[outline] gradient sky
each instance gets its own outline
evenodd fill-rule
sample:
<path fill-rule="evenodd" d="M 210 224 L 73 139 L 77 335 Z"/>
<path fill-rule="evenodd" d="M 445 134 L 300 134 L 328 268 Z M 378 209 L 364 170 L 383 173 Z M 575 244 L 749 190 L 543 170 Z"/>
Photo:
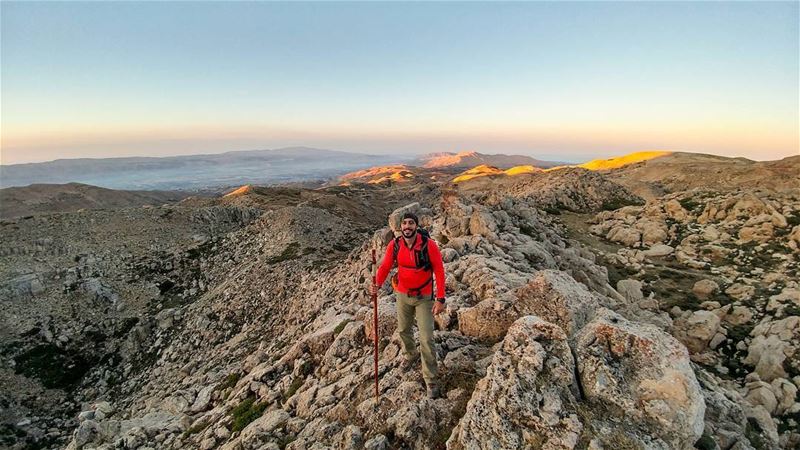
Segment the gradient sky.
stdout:
<path fill-rule="evenodd" d="M 769 160 L 800 154 L 800 6 L 794 1 L 779 3 L 752 2 L 652 3 L 212 3 L 45 3 L 1 2 L 0 35 L 2 164 L 43 161 L 60 158 L 190 154 L 299 145 L 371 153 L 475 150 L 487 153 L 516 153 L 573 162 L 648 149 L 671 149 Z"/>

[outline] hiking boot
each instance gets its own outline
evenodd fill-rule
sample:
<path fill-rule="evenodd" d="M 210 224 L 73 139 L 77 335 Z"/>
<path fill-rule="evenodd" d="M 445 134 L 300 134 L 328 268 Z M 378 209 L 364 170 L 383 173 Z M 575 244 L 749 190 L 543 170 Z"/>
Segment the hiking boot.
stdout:
<path fill-rule="evenodd" d="M 438 385 L 428 385 L 427 388 L 427 395 L 429 399 L 436 399 L 441 397 L 441 393 L 440 389 Z"/>
<path fill-rule="evenodd" d="M 411 370 L 420 359 L 420 355 L 416 354 L 415 356 L 410 357 L 406 356 L 403 361 L 400 367 L 404 370 Z"/>

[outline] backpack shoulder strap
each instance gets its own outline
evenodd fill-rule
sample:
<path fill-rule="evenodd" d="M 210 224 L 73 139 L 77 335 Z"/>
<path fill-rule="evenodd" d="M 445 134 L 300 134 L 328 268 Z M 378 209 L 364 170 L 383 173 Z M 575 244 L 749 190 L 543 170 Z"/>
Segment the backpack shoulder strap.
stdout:
<path fill-rule="evenodd" d="M 395 265 L 397 265 L 398 258 L 398 254 L 400 249 L 400 241 L 401 237 L 399 236 L 394 238 L 393 249 L 393 256 Z"/>
<path fill-rule="evenodd" d="M 427 270 L 432 270 L 430 251 L 429 241 L 431 240 L 429 236 L 425 235 L 422 235 L 422 244 L 421 248 L 419 252 L 420 258 L 424 261 L 423 268 Z"/>

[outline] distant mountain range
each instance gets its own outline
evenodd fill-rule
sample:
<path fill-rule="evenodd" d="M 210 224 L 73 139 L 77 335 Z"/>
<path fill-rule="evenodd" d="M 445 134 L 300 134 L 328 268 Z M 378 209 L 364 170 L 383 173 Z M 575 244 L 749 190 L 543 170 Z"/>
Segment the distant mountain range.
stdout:
<path fill-rule="evenodd" d="M 402 158 L 392 155 L 380 156 L 303 147 L 290 147 L 272 150 L 235 151 L 218 154 L 192 155 L 164 157 L 145 157 L 61 159 L 49 162 L 7 165 L 0 166 L 0 187 L 25 186 L 36 183 L 66 183 L 75 182 L 116 189 L 154 189 L 163 190 L 186 189 L 200 189 L 223 186 L 237 186 L 245 184 L 266 184 L 313 179 L 323 179 L 340 175 L 349 171 L 395 162 Z"/>
<path fill-rule="evenodd" d="M 528 156 L 518 155 L 495 154 L 491 155 L 470 151 L 456 153 L 448 152 L 432 153 L 424 155 L 415 160 L 410 164 L 427 168 L 450 168 L 457 169 L 470 168 L 482 165 L 492 166 L 497 168 L 506 169 L 518 166 L 532 166 L 540 168 L 548 168 L 567 164 L 568 163 L 540 160 Z"/>
<path fill-rule="evenodd" d="M 486 165 L 505 169 L 518 166 L 529 166 L 547 168 L 565 164 L 557 162 L 539 160 L 528 156 L 499 154 L 493 155 L 471 152 L 443 152 L 426 154 L 416 158 L 403 155 L 375 155 L 301 147 L 289 147 L 271 150 L 234 151 L 218 154 L 188 155 L 183 156 L 61 159 L 49 162 L 5 165 L 0 167 L 0 188 L 18 187 L 44 183 L 50 184 L 79 183 L 113 189 L 134 190 L 202 190 L 251 184 L 272 184 L 330 179 L 357 170 L 394 164 L 399 164 L 455 172 L 481 165 Z"/>

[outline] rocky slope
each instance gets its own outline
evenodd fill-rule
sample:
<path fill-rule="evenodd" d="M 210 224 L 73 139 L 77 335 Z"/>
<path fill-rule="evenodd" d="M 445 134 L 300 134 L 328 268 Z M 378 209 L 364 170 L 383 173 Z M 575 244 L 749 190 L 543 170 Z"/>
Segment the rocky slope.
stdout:
<path fill-rule="evenodd" d="M 671 152 L 651 158 L 632 162 L 604 172 L 612 180 L 627 187 L 631 191 L 646 199 L 654 199 L 664 194 L 695 189 L 717 191 L 727 191 L 740 189 L 782 191 L 800 189 L 800 156 L 789 157 L 775 161 L 754 161 L 743 158 L 729 158 L 719 156 L 679 152 Z"/>
<path fill-rule="evenodd" d="M 24 187 L 16 187 L 0 189 L 0 219 L 7 219 L 37 214 L 45 214 L 57 212 L 71 212 L 83 209 L 113 209 L 148 205 L 155 206 L 173 203 L 188 197 L 189 193 L 177 191 L 124 191 L 108 189 L 77 183 L 61 184 L 35 184 Z"/>
<path fill-rule="evenodd" d="M 795 402 L 800 379 L 800 364 L 797 357 L 800 343 L 800 286 L 797 281 L 800 266 L 800 192 L 738 191 L 725 193 L 694 191 L 665 195 L 641 207 L 629 207 L 598 213 L 593 219 L 589 231 L 623 247 L 601 256 L 631 279 L 619 281 L 618 290 L 633 290 L 636 297 L 642 299 L 642 290 L 666 300 L 662 309 L 669 311 L 672 321 L 671 331 L 689 350 L 691 359 L 723 377 L 734 380 L 738 391 L 753 405 L 774 416 L 779 430 L 796 429 L 800 413 L 800 403 Z"/>
<path fill-rule="evenodd" d="M 392 165 L 388 166 L 379 166 L 348 173 L 328 183 L 327 186 L 347 186 L 366 183 L 372 185 L 378 185 L 382 187 L 387 187 L 398 184 L 410 184 L 426 183 L 449 180 L 450 176 L 447 170 L 431 169 L 416 166 L 406 165 Z"/>
<path fill-rule="evenodd" d="M 696 356 L 726 327 L 718 325 L 709 341 L 696 342 L 694 311 L 675 304 L 675 296 L 665 296 L 634 276 L 619 283 L 617 262 L 571 237 L 559 214 L 569 211 L 586 215 L 603 209 L 595 227 L 616 219 L 636 230 L 643 201 L 603 175 L 578 167 L 510 177 L 481 177 L 458 184 L 425 182 L 389 186 L 363 184 L 314 190 L 249 189 L 217 200 L 190 199 L 175 207 L 132 210 L 119 219 L 133 229 L 117 230 L 95 211 L 30 219 L 39 223 L 4 222 L 3 247 L 16 249 L 3 254 L 5 287 L 15 294 L 3 303 L 13 307 L 2 336 L 3 415 L 2 442 L 9 447 L 253 449 L 524 448 L 790 448 L 799 439 L 791 422 L 797 382 L 788 375 L 741 385 L 741 376 Z M 415 210 L 442 248 L 447 274 L 448 303 L 435 332 L 443 384 L 444 398 L 427 400 L 419 369 L 402 371 L 393 299 L 387 286 L 381 291 L 376 325 L 367 293 L 372 271 L 369 255 L 389 243 L 404 211 Z M 793 343 L 792 323 L 769 320 L 752 336 L 753 364 L 767 366 Z M 34 349 L 44 345 L 55 354 L 93 355 L 68 382 L 48 386 L 48 375 L 58 371 Z M 380 402 L 373 399 L 371 335 L 377 325 L 380 338 Z M 779 391 L 781 401 L 771 410 L 759 399 Z M 73 242 L 87 241 L 86 259 L 77 258 Z M 791 252 L 775 271 L 794 270 Z M 773 213 L 765 206 L 769 219 L 751 225 L 758 237 Z M 690 240 L 679 250 L 699 260 L 688 248 L 700 244 Z M 791 271 L 780 282 L 782 296 L 791 282 Z M 789 223 L 795 215 L 770 203 Z M 64 242 L 43 243 L 44 236 L 63 236 Z M 643 248 L 642 232 L 637 243 L 630 240 L 633 252 Z M 722 303 L 706 312 L 718 318 Z M 670 223 L 661 244 L 670 245 Z M 647 232 L 649 249 L 659 235 Z M 100 242 L 117 241 L 107 253 Z M 76 234 L 89 228 L 92 239 Z"/>
<path fill-rule="evenodd" d="M 800 286 L 797 281 L 800 267 L 800 159 L 795 157 L 761 163 L 740 159 L 728 159 L 703 155 L 676 155 L 658 158 L 610 172 L 609 177 L 650 194 L 646 204 L 565 219 L 572 224 L 574 236 L 596 249 L 598 260 L 608 267 L 617 290 L 627 297 L 669 313 L 671 322 L 656 323 L 668 330 L 688 348 L 692 360 L 725 380 L 763 416 L 771 415 L 774 423 L 770 428 L 773 438 L 781 432 L 780 445 L 797 446 L 797 437 L 786 433 L 797 429 L 800 409 L 796 394 L 800 383 L 800 364 L 797 351 L 800 344 Z M 703 176 L 688 179 L 693 167 L 710 158 Z M 587 231 L 600 239 L 586 238 Z"/>

